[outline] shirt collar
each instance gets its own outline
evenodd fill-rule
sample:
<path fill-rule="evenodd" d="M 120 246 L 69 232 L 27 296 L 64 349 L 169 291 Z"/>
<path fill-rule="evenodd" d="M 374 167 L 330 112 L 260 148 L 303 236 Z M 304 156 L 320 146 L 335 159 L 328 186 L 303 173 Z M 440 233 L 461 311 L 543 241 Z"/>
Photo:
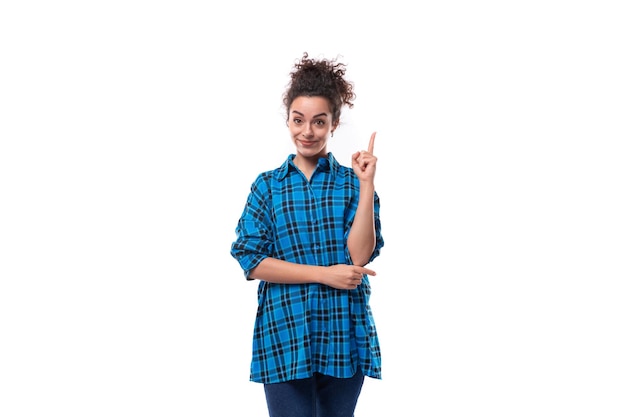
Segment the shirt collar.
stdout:
<path fill-rule="evenodd" d="M 332 153 L 329 152 L 327 156 L 323 158 L 319 158 L 316 169 L 315 171 L 330 172 L 331 176 L 334 177 L 336 176 L 339 169 L 339 164 Z M 277 173 L 277 178 L 280 182 L 285 178 L 290 171 L 295 171 L 297 169 L 293 161 L 295 154 L 291 154 L 283 164 L 278 168 Z"/>

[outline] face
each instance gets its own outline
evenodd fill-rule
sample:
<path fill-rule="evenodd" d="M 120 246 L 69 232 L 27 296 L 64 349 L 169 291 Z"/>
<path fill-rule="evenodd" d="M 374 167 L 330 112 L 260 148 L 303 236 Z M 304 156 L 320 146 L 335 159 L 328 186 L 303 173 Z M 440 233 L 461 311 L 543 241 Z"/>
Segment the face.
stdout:
<path fill-rule="evenodd" d="M 289 118 L 288 125 L 292 139 L 296 147 L 297 155 L 306 158 L 316 158 L 328 155 L 326 149 L 328 140 L 332 131 L 334 131 L 336 124 L 332 119 L 330 107 L 328 100 L 322 97 L 312 97 L 300 96 L 293 100 L 289 112 Z"/>

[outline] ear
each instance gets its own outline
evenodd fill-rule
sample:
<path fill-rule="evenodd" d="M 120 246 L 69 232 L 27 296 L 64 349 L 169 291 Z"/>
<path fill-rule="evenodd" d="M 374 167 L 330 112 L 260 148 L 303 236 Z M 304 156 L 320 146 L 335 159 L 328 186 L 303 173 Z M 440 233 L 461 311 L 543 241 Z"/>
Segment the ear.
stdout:
<path fill-rule="evenodd" d="M 339 119 L 332 121 L 332 127 L 331 132 L 335 132 L 334 131 L 338 126 L 340 121 L 339 120 Z"/>

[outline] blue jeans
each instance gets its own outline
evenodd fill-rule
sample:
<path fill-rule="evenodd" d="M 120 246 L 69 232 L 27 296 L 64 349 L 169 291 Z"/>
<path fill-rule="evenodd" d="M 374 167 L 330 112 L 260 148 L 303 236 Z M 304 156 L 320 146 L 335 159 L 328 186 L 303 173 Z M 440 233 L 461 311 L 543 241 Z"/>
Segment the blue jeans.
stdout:
<path fill-rule="evenodd" d="M 270 417 L 353 417 L 357 402 L 364 380 L 363 373 L 359 370 L 352 378 L 336 378 L 317 373 L 311 378 L 290 381 L 282 383 L 264 384 L 265 393 Z"/>

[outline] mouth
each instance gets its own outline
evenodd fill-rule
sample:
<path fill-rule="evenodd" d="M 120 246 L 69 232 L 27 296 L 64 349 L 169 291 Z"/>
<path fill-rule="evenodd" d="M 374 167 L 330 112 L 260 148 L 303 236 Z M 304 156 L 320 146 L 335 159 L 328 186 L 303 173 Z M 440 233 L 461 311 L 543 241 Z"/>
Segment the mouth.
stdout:
<path fill-rule="evenodd" d="M 306 140 L 300 139 L 299 142 L 304 146 L 312 146 L 317 143 L 313 140 Z"/>

